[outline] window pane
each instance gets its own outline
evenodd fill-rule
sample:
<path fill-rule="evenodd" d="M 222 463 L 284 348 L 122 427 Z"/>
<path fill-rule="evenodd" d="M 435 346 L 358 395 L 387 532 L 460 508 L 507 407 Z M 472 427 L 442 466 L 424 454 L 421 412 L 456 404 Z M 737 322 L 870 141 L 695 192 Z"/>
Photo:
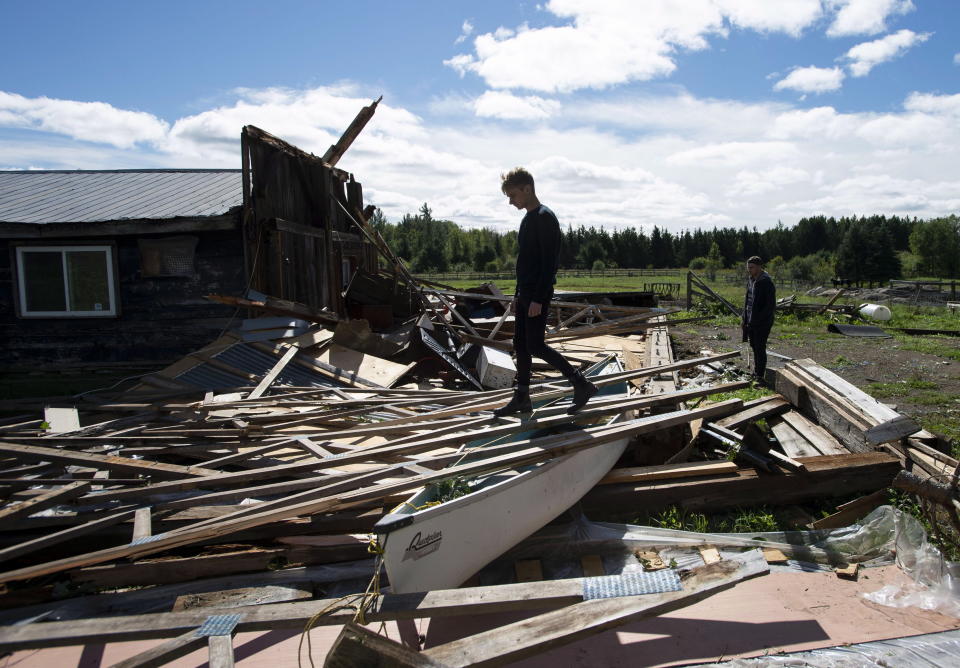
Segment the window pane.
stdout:
<path fill-rule="evenodd" d="M 53 311 L 66 311 L 66 303 L 64 291 L 62 256 L 61 251 L 47 252 L 24 251 L 22 255 L 25 294 L 26 298 L 25 310 L 30 312 Z"/>
<path fill-rule="evenodd" d="M 111 308 L 109 296 L 106 252 L 99 250 L 94 251 L 67 251 L 67 266 L 69 281 L 71 311 L 109 311 Z"/>

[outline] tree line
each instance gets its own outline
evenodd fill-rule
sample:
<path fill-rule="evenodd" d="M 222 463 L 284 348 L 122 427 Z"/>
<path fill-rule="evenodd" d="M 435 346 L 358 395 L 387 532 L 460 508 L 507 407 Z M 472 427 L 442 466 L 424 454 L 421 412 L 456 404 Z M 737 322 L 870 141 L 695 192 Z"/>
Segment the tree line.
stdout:
<path fill-rule="evenodd" d="M 833 217 L 821 216 L 801 218 L 794 226 L 777 225 L 761 232 L 754 227 L 697 229 L 675 233 L 656 225 L 649 233 L 633 227 L 609 231 L 602 228 L 569 226 L 563 231 L 559 267 L 567 269 L 643 268 L 689 267 L 711 273 L 721 268 L 736 266 L 755 254 L 766 260 L 770 273 L 799 280 L 827 281 L 834 277 L 858 281 L 884 281 L 901 276 L 907 263 L 911 272 L 946 278 L 960 276 L 960 219 L 956 215 L 926 220 L 893 216 Z M 378 209 L 370 221 L 389 245 L 416 273 L 435 273 L 481 271 L 509 271 L 514 269 L 517 251 L 517 230 L 502 233 L 490 229 L 463 228 L 451 221 L 434 218 L 430 207 L 425 202 L 416 214 L 406 214 L 396 223 L 389 222 Z"/>

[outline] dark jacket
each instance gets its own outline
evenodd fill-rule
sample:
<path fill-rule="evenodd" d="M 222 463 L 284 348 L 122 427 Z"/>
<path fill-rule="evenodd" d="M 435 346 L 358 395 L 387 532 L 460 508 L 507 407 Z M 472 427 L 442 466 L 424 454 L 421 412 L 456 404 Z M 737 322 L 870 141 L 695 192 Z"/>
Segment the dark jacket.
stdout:
<path fill-rule="evenodd" d="M 561 235 L 558 219 L 548 207 L 542 205 L 524 215 L 519 229 L 518 238 L 518 253 L 516 265 L 517 282 L 516 295 L 524 299 L 543 304 L 549 302 L 552 297 L 558 263 Z"/>
<path fill-rule="evenodd" d="M 769 331 L 773 326 L 776 301 L 775 287 L 771 278 L 765 271 L 758 276 L 754 285 L 754 295 L 749 322 L 750 327 L 761 330 Z M 746 310 L 749 292 L 746 293 L 744 301 L 744 324 L 747 324 Z"/>

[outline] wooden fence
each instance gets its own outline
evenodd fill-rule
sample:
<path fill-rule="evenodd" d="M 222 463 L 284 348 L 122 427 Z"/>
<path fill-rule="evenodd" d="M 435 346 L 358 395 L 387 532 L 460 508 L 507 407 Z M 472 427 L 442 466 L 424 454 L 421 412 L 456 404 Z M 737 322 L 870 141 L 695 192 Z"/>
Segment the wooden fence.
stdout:
<path fill-rule="evenodd" d="M 577 269 L 560 269 L 557 273 L 557 278 L 606 277 L 640 277 L 644 276 L 671 277 L 679 278 L 685 274 L 685 270 L 677 269 L 610 268 L 601 270 Z M 461 272 L 439 273 L 417 273 L 416 277 L 438 282 L 457 280 L 476 280 L 480 281 L 493 280 L 512 280 L 517 277 L 513 270 L 497 272 Z"/>

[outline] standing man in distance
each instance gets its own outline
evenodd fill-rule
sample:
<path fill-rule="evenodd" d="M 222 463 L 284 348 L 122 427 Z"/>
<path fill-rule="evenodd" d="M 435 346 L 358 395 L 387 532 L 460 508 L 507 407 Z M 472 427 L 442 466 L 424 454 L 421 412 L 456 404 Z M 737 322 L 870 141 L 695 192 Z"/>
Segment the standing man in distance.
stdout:
<path fill-rule="evenodd" d="M 584 406 L 598 390 L 560 354 L 548 346 L 544 340 L 549 303 L 552 297 L 558 263 L 561 235 L 558 219 L 550 209 L 540 203 L 535 192 L 534 179 L 524 168 L 518 167 L 501 177 L 501 188 L 512 206 L 526 211 L 518 232 L 518 254 L 516 264 L 517 285 L 513 304 L 515 313 L 514 351 L 516 355 L 517 373 L 514 394 L 507 404 L 493 411 L 496 417 L 532 411 L 529 389 L 533 356 L 537 356 L 562 373 L 574 388 L 573 402 L 567 413 L 574 413 Z"/>
<path fill-rule="evenodd" d="M 749 341 L 754 357 L 754 373 L 757 381 L 763 384 L 767 360 L 766 345 L 774 321 L 775 305 L 775 287 L 771 278 L 763 269 L 761 258 L 753 255 L 747 262 L 748 277 L 742 322 L 743 342 Z"/>

